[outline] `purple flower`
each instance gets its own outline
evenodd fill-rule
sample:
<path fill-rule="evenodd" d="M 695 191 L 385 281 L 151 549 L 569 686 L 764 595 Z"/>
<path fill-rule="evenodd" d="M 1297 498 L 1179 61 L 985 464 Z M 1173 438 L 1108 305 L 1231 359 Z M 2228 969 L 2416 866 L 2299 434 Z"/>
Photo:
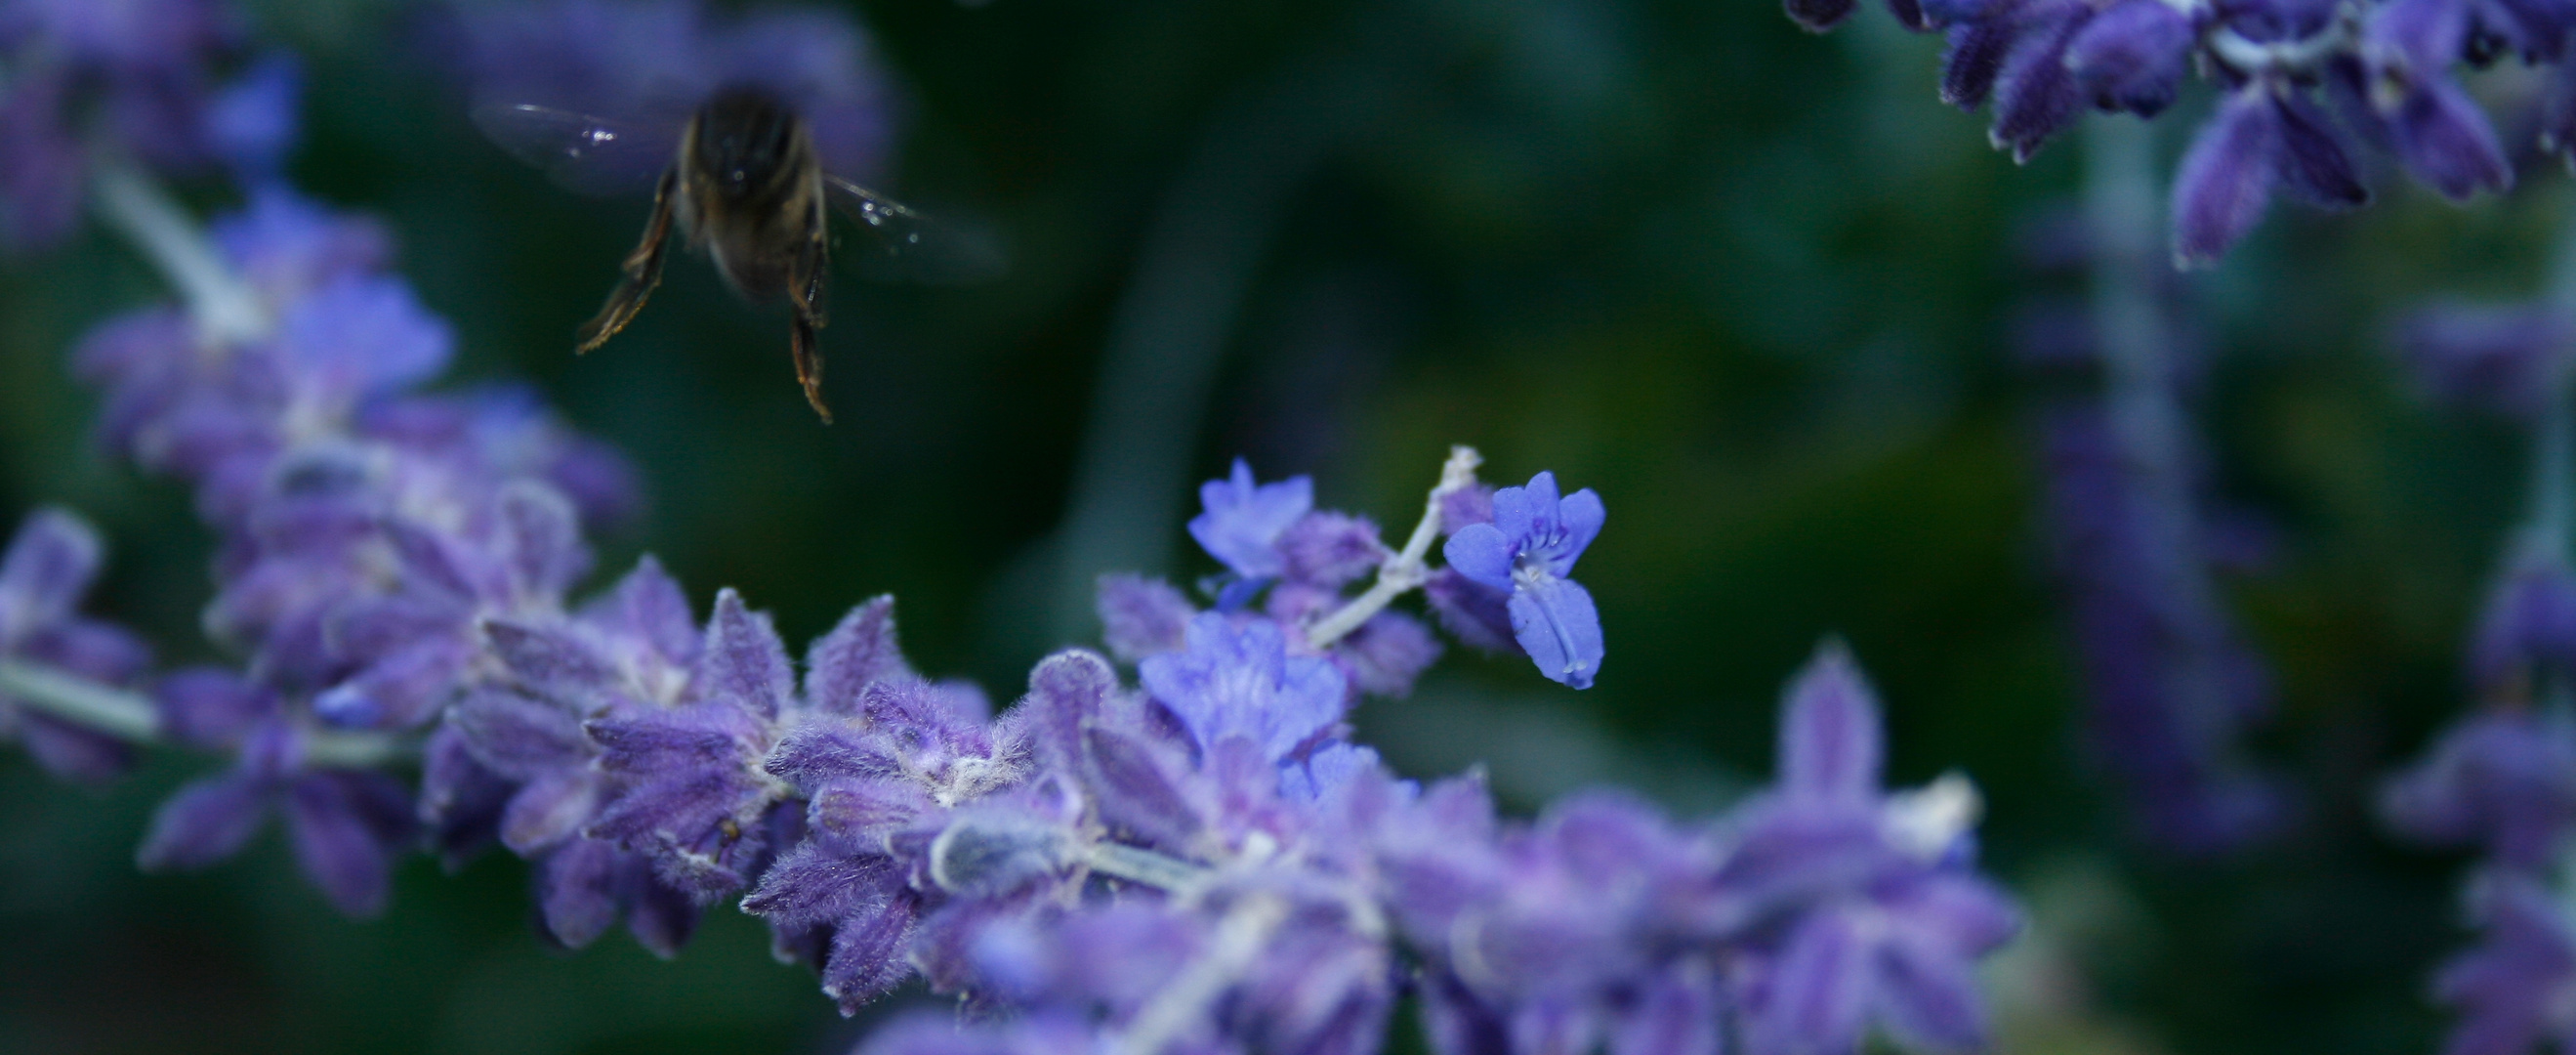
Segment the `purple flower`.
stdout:
<path fill-rule="evenodd" d="M 2490 124 L 2463 89 L 2445 77 L 2419 81 L 2392 104 L 2381 107 L 2388 139 L 2398 159 L 2420 180 L 2454 201 L 2465 200 L 2482 190 L 2501 194 L 2513 185 L 2513 171 Z"/>
<path fill-rule="evenodd" d="M 2395 342 L 2424 391 L 2445 405 L 2491 411 L 2525 419 L 2535 419 L 2550 400 L 2558 397 L 2569 362 L 2569 341 L 2576 336 L 2560 313 L 2536 304 L 2478 305 L 2452 300 L 2431 304 L 2411 312 L 2400 324 Z"/>
<path fill-rule="evenodd" d="M 2553 863 L 2565 835 L 2576 825 L 2576 725 L 2562 717 L 2542 717 L 2523 712 L 2499 711 L 2470 717 L 2444 733 L 2420 763 L 2387 782 L 2380 801 L 2383 818 L 2402 835 L 2428 843 L 2478 846 L 2504 868 L 2537 875 Z"/>
<path fill-rule="evenodd" d="M 2065 0 L 2026 0 L 2012 13 L 2018 35 L 2004 55 L 1993 80 L 1994 121 L 1989 131 L 1989 142 L 1998 149 L 2010 151 L 2017 164 L 2028 161 L 2048 140 L 2082 115 L 2088 97 L 2072 68 L 2068 50 L 2095 13 L 2091 5 Z"/>
<path fill-rule="evenodd" d="M 1008 794 L 1030 770 L 1032 748 L 1024 725 L 1027 709 L 992 724 L 953 693 L 883 663 L 853 663 L 862 653 L 891 655 L 891 637 L 873 632 L 865 608 L 816 648 L 807 693 L 831 698 L 830 683 L 850 685 L 849 698 L 812 716 L 783 739 L 765 761 L 765 771 L 790 782 L 806 801 L 806 840 L 784 854 L 743 901 L 743 910 L 764 917 L 781 933 L 810 931 L 830 938 L 815 957 L 826 989 L 848 1014 L 890 989 L 922 963 L 937 983 L 964 955 L 954 942 L 994 914 L 1028 904 L 1030 889 L 1065 870 L 1081 803 L 1058 782 Z M 1032 679 L 1032 698 L 1065 689 L 1043 666 Z M 862 637 L 885 646 L 854 649 Z"/>
<path fill-rule="evenodd" d="M 2171 103 L 2177 94 L 2196 40 L 2191 17 L 2162 0 L 2120 0 L 2090 21 L 2069 43 L 2065 60 L 2079 86 L 2091 97 L 2095 107 L 2106 111 L 2125 110 L 2150 119 Z"/>
<path fill-rule="evenodd" d="M 2465 1055 L 2505 1055 L 2530 1051 L 2545 1040 L 2562 1047 L 2576 1037 L 2576 1025 L 2567 1010 L 2576 999 L 2576 939 L 2562 910 L 2548 891 L 2525 879 L 2502 876 L 2489 878 L 2472 896 L 2478 924 L 2486 929 L 2484 943 L 2445 964 L 2433 981 L 2434 996 L 2461 1011 L 2461 1021 L 2455 1026 L 2444 1050 Z"/>
<path fill-rule="evenodd" d="M 94 529 L 74 515 L 58 509 L 42 509 L 21 524 L 0 557 L 0 660 L 25 659 L 108 685 L 130 685 L 150 664 L 149 648 L 122 628 L 80 617 L 77 608 L 98 574 L 104 548 Z M 26 707 L 0 688 L 0 735 L 14 735 L 42 767 L 62 777 L 95 781 L 120 773 L 132 760 L 127 745 L 113 737 Z"/>
<path fill-rule="evenodd" d="M 2520 555 L 2492 590 L 2469 646 L 2469 668 L 2482 686 L 2505 687 L 2528 683 L 2538 667 L 2556 671 L 2576 671 L 2576 573 L 2559 557 L 2544 548 Z"/>
<path fill-rule="evenodd" d="M 1998 890 L 1954 865 L 1974 818 L 1975 794 L 1960 778 L 1946 778 L 1918 792 L 1882 797 L 1879 774 L 1884 751 L 1874 697 L 1846 654 L 1829 646 L 1792 685 L 1783 715 L 1777 792 L 1748 809 L 1739 845 L 1722 873 L 1757 912 L 1787 913 L 1763 929 L 1778 936 L 1749 993 L 1747 1040 L 1753 1052 L 1853 1051 L 1871 1020 L 1908 1045 L 1940 1049 L 1981 1048 L 1985 1027 L 1973 981 L 1974 960 L 2006 941 L 2018 927 L 2017 914 Z"/>
<path fill-rule="evenodd" d="M 705 902 L 742 887 L 777 849 L 767 843 L 766 816 L 788 791 L 759 767 L 778 738 L 780 718 L 795 704 L 793 672 L 783 646 L 765 614 L 751 613 L 732 590 L 720 591 L 683 701 L 674 706 L 614 705 L 584 726 L 603 750 L 597 764 L 626 783 L 618 795 L 600 811 L 584 833 L 650 856 L 666 881 Z"/>
<path fill-rule="evenodd" d="M 1291 581 L 1327 589 L 1338 589 L 1375 571 L 1392 555 L 1381 539 L 1377 526 L 1365 518 L 1318 510 L 1298 519 L 1277 539 L 1277 549 L 1283 560 L 1283 575 Z"/>
<path fill-rule="evenodd" d="M 1403 935 L 1430 960 L 1423 993 L 1432 1046 L 1443 1053 L 1613 1049 L 1712 1052 L 1726 1019 L 1750 1052 L 1852 1052 L 1872 1023 L 1908 1044 L 1943 1050 L 1978 1047 L 1985 1027 L 1971 976 L 1975 961 L 2007 939 L 2019 924 L 2007 898 L 1963 867 L 1976 796 L 1961 777 L 1891 796 L 1879 790 L 1882 745 L 1875 702 L 1849 657 L 1830 647 L 1792 685 L 1784 709 L 1778 785 L 1713 825 L 1677 826 L 1633 799 L 1584 795 L 1553 805 L 1528 827 L 1498 823 L 1479 782 L 1448 781 L 1385 811 L 1373 830 L 1387 898 Z"/>
<path fill-rule="evenodd" d="M 77 221 L 94 148 L 181 174 L 199 172 L 221 161 L 266 169 L 293 139 L 296 96 L 291 76 L 282 81 L 274 64 L 258 64 L 231 90 L 218 90 L 214 66 L 241 47 L 234 14 L 219 0 L 152 0 L 107 4 L 73 0 L 10 0 L 0 4 L 0 63 L 12 74 L 0 92 L 0 236 L 19 247 L 43 247 L 59 240 Z"/>
<path fill-rule="evenodd" d="M 1398 612 L 1381 612 L 1342 639 L 1328 655 L 1343 671 L 1356 693 L 1392 698 L 1409 696 L 1416 679 L 1440 657 L 1443 648 L 1421 621 Z"/>
<path fill-rule="evenodd" d="M 161 700 L 167 729 L 193 746 L 234 751 L 237 760 L 230 772 L 188 783 L 159 808 L 136 856 L 145 870 L 206 867 L 239 852 L 274 809 L 285 813 L 294 854 L 309 880 L 342 912 L 359 918 L 384 910 L 393 860 L 412 846 L 417 828 L 409 792 L 389 776 L 371 771 L 315 766 L 307 759 L 311 735 L 283 713 L 275 697 L 247 683 L 223 684 L 221 676 L 201 673 L 165 684 Z"/>
<path fill-rule="evenodd" d="M 1276 484 L 1256 485 L 1249 465 L 1238 457 L 1228 479 L 1206 482 L 1200 491 L 1205 511 L 1188 522 L 1188 531 L 1203 548 L 1245 582 L 1258 582 L 1279 577 L 1287 569 L 1287 558 L 1279 549 L 1282 537 L 1312 509 L 1312 479 L 1301 475 Z"/>
<path fill-rule="evenodd" d="M 1130 662 L 1184 647 L 1184 631 L 1197 611 L 1182 592 L 1164 581 L 1127 574 L 1104 575 L 1099 579 L 1096 606 L 1104 627 L 1103 640 L 1115 657 Z"/>
<path fill-rule="evenodd" d="M 1598 496 L 1588 488 L 1561 499 L 1551 472 L 1540 472 L 1524 487 L 1499 489 L 1494 496 L 1494 523 L 1466 526 L 1451 537 L 1443 550 L 1449 566 L 1465 577 L 1491 589 L 1509 591 L 1508 610 L 1514 638 L 1547 677 L 1578 689 L 1590 687 L 1603 657 L 1603 639 L 1596 610 L 1588 591 L 1565 576 L 1602 527 L 1606 513 Z"/>
<path fill-rule="evenodd" d="M 2265 669 L 2216 602 L 2207 561 L 2204 518 L 2196 508 L 2172 508 L 2171 499 L 2150 486 L 2103 407 L 2078 404 L 2056 408 L 2041 420 L 2043 465 L 2049 487 L 2043 512 L 2067 598 L 2090 706 L 2091 737 L 2103 765 L 2124 784 L 2146 835 L 2169 847 L 2202 853 L 2242 844 L 2278 820 L 2281 807 L 2271 786 L 2241 757 L 2234 738 L 2268 706 L 2270 687 Z"/>
<path fill-rule="evenodd" d="M 1338 667 L 1321 657 L 1288 655 L 1286 639 L 1276 623 L 1256 619 L 1237 629 L 1220 613 L 1202 613 L 1187 626 L 1185 650 L 1148 657 L 1138 667 L 1146 691 L 1177 717 L 1202 752 L 1214 752 L 1223 740 L 1241 737 L 1271 762 L 1283 762 L 1340 719 L 1346 702 L 1347 682 Z"/>

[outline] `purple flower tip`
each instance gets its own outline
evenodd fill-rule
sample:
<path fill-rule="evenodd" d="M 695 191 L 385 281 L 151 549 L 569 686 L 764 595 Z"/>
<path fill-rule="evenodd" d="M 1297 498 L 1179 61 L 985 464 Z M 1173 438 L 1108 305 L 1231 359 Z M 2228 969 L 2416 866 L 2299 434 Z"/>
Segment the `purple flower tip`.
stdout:
<path fill-rule="evenodd" d="M 1285 571 L 1286 559 L 1277 546 L 1283 534 L 1313 508 L 1312 478 L 1300 475 L 1278 483 L 1258 485 L 1247 462 L 1237 458 L 1227 479 L 1209 481 L 1200 488 L 1204 512 L 1187 523 L 1189 532 L 1207 552 L 1244 580 L 1274 579 Z"/>

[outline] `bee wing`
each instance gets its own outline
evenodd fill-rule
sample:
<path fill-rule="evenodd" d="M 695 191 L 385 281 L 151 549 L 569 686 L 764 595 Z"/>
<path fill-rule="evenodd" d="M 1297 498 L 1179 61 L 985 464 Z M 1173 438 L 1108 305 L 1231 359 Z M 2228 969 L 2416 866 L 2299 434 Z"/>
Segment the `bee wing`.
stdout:
<path fill-rule="evenodd" d="M 641 122 L 624 122 L 532 104 L 484 104 L 473 109 L 472 119 L 485 136 L 519 160 L 545 171 L 556 184 L 578 193 L 598 195 L 649 194 L 659 174 L 673 161 L 679 130 Z"/>
<path fill-rule="evenodd" d="M 998 238 L 986 231 L 969 229 L 936 220 L 843 177 L 825 173 L 826 197 L 837 210 L 870 232 L 864 244 L 843 252 L 863 278 L 940 285 L 972 284 L 998 278 L 1008 267 Z"/>

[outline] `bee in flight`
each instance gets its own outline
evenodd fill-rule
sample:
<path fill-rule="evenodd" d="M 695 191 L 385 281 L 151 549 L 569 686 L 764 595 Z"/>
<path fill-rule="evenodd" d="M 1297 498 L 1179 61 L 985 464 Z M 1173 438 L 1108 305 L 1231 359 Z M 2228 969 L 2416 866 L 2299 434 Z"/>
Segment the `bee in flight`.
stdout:
<path fill-rule="evenodd" d="M 652 130 L 627 127 L 606 119 L 530 104 L 484 107 L 475 112 L 476 123 L 497 143 L 523 159 L 553 172 L 560 182 L 579 190 L 615 190 L 619 171 L 643 172 L 636 162 L 657 153 L 666 158 L 655 184 L 653 209 L 639 244 L 623 259 L 621 279 L 596 316 L 579 330 L 578 353 L 596 349 L 632 322 L 658 284 L 675 226 L 693 248 L 704 248 L 729 286 L 755 304 L 785 299 L 790 312 L 790 351 L 805 398 L 827 425 L 832 417 L 821 391 L 823 361 L 816 334 L 826 323 L 825 289 L 830 255 L 827 207 L 839 209 L 872 231 L 889 254 L 919 261 L 925 245 L 955 247 L 956 238 L 942 235 L 919 214 L 824 168 L 805 119 L 778 96 L 757 86 L 733 85 L 714 91 L 679 130 L 676 145 L 656 144 Z M 951 273 L 989 271 L 989 261 L 946 265 Z"/>

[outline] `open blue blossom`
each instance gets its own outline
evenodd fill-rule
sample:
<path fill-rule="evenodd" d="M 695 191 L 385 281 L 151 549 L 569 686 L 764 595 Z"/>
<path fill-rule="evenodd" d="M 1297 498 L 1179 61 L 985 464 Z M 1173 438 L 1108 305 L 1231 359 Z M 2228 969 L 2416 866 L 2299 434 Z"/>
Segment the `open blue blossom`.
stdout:
<path fill-rule="evenodd" d="M 1200 490 L 1204 511 L 1187 523 L 1189 532 L 1199 544 L 1243 582 L 1257 583 L 1276 578 L 1286 570 L 1288 560 L 1279 547 L 1284 534 L 1313 508 L 1312 478 L 1300 475 L 1274 484 L 1257 484 L 1248 463 L 1238 457 L 1227 479 L 1205 482 Z"/>
<path fill-rule="evenodd" d="M 23 659 L 112 686 L 131 684 L 151 662 L 148 647 L 119 627 L 81 617 L 77 608 L 98 574 L 104 548 L 95 531 L 81 519 L 63 510 L 43 509 L 26 518 L 0 554 L 0 661 Z M 58 718 L 20 708 L 4 689 L 0 689 L 0 736 L 15 737 L 46 770 L 75 779 L 100 780 L 122 771 L 132 756 L 126 745 L 113 737 Z"/>
<path fill-rule="evenodd" d="M 1444 551 L 1449 567 L 1473 582 L 1509 594 L 1507 605 L 1513 636 L 1545 676 L 1578 689 L 1591 686 L 1605 651 L 1598 615 L 1588 591 L 1566 576 L 1604 524 L 1605 510 L 1599 496 L 1588 488 L 1560 498 L 1553 473 L 1542 471 L 1524 487 L 1499 489 L 1493 496 L 1494 522 L 1467 526 L 1450 537 Z"/>

